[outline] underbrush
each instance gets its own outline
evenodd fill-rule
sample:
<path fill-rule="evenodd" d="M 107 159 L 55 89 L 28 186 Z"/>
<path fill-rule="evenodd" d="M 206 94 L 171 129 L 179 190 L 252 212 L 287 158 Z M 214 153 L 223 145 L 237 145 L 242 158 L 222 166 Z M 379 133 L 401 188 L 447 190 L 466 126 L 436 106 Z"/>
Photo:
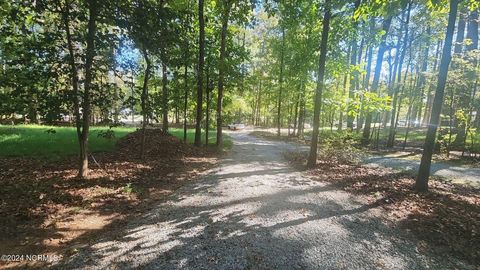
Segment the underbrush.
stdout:
<path fill-rule="evenodd" d="M 359 164 L 363 159 L 365 155 L 363 151 L 356 147 L 356 143 L 354 139 L 346 133 L 345 135 L 340 137 L 336 136 L 325 137 L 319 140 L 318 146 L 317 159 L 323 162 L 337 164 Z M 296 165 L 305 164 L 307 159 L 307 153 L 305 152 L 288 151 L 283 154 L 287 160 L 293 163 L 296 163 Z"/>

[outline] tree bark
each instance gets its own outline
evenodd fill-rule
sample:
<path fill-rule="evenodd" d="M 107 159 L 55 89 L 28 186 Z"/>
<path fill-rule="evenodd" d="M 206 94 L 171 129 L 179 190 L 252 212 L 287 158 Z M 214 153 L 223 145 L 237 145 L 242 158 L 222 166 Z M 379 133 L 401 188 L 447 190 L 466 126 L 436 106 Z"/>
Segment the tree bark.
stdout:
<path fill-rule="evenodd" d="M 347 127 L 348 131 L 352 132 L 353 128 L 354 116 L 348 112 L 354 108 L 351 106 L 354 99 L 356 87 L 358 84 L 358 73 L 355 69 L 350 75 L 349 98 L 348 97 L 349 102 L 347 107 L 348 113 L 347 111 Z M 357 62 L 357 58 L 361 53 L 362 48 L 360 48 L 360 53 L 358 53 L 357 37 L 355 32 L 355 36 L 351 39 L 351 45 L 350 66 L 356 66 L 360 61 Z M 355 0 L 354 14 L 361 4 L 361 0 Z M 358 23 L 355 19 L 352 27 L 356 28 L 358 27 Z M 343 122 L 341 121 L 340 122 L 338 130 L 341 131 Z M 340 119 L 342 120 L 343 116 L 342 113 Z M 363 38 L 362 40 L 362 47 L 363 45 Z"/>
<path fill-rule="evenodd" d="M 465 47 L 467 53 L 477 49 L 478 45 L 478 10 L 474 10 L 469 14 L 468 19 L 468 25 L 466 37 L 470 42 Z M 475 88 L 476 74 L 475 70 L 469 70 L 467 75 L 468 79 L 468 90 L 466 89 L 464 90 L 470 94 L 464 96 L 464 98 L 460 97 L 461 102 L 458 106 L 466 111 L 469 109 L 471 103 L 470 98 L 474 88 Z M 459 146 L 463 145 L 466 137 L 466 132 L 467 123 L 459 119 L 455 121 L 456 126 L 457 134 L 453 143 L 454 146 Z M 477 67 L 477 59 L 470 60 L 473 67 Z M 462 19 L 465 21 L 462 23 L 466 24 L 465 19 Z M 463 26 L 465 29 L 465 25 Z"/>
<path fill-rule="evenodd" d="M 143 116 L 142 126 L 141 149 L 140 153 L 141 159 L 145 159 L 145 153 L 146 133 L 146 129 L 148 121 L 148 85 L 150 76 L 151 66 L 151 62 L 149 58 L 147 50 L 144 47 L 142 51 L 146 65 L 142 90 L 141 100 L 142 118 Z"/>
<path fill-rule="evenodd" d="M 428 190 L 428 181 L 430 174 L 431 159 L 433 153 L 437 128 L 440 122 L 440 115 L 443 102 L 444 92 L 448 74 L 448 69 L 451 59 L 451 53 L 453 36 L 459 0 L 450 0 L 450 9 L 448 18 L 448 22 L 444 46 L 439 71 L 436 91 L 433 103 L 432 113 L 429 124 L 418 174 L 415 185 L 416 191 L 423 192 Z"/>
<path fill-rule="evenodd" d="M 205 32 L 204 9 L 204 0 L 198 0 L 199 24 L 199 49 L 197 77 L 197 97 L 196 120 L 195 135 L 194 146 L 201 146 L 201 123 L 202 119 L 203 85 L 203 72 L 204 64 L 205 42 Z"/>
<path fill-rule="evenodd" d="M 322 94 L 324 86 L 324 78 L 326 61 L 328 38 L 330 21 L 331 15 L 330 4 L 330 0 L 325 0 L 325 12 L 322 24 L 322 30 L 319 61 L 317 79 L 317 84 L 315 96 L 314 111 L 313 127 L 311 143 L 310 147 L 310 151 L 307 162 L 307 167 L 311 168 L 316 165 L 317 157 L 318 140 L 319 130 L 319 124 L 321 107 L 322 99 Z"/>
<path fill-rule="evenodd" d="M 210 112 L 210 88 L 209 65 L 207 60 L 206 77 L 206 84 L 205 88 L 206 94 L 206 109 L 205 128 L 205 146 L 207 146 L 208 148 L 209 142 L 209 132 Z"/>
<path fill-rule="evenodd" d="M 384 54 L 386 50 L 386 40 L 390 27 L 392 21 L 392 17 L 390 16 L 384 20 L 382 28 L 385 33 L 382 38 L 382 40 L 379 46 L 376 63 L 374 76 L 370 92 L 376 92 L 378 88 L 382 68 L 383 58 Z M 367 111 L 367 115 L 365 121 L 365 126 L 363 132 L 362 140 L 363 144 L 368 144 L 370 140 L 370 132 L 372 120 L 372 113 Z"/>
<path fill-rule="evenodd" d="M 98 12 L 96 0 L 89 0 L 88 3 L 89 17 L 87 29 L 87 42 L 85 64 L 85 81 L 84 85 L 83 108 L 82 131 L 80 145 L 80 157 L 81 163 L 79 172 L 79 176 L 82 178 L 88 177 L 88 139 L 90 123 L 91 106 L 90 101 L 90 92 L 92 88 L 93 72 L 93 62 L 95 54 L 95 46 L 96 26 L 97 12 Z"/>
<path fill-rule="evenodd" d="M 184 69 L 184 107 L 183 114 L 184 112 L 183 119 L 184 123 L 183 124 L 183 133 L 184 131 L 183 138 L 184 142 L 188 141 L 187 140 L 187 120 L 188 100 L 188 67 L 187 60 L 185 60 Z"/>
<path fill-rule="evenodd" d="M 228 31 L 228 24 L 231 6 L 231 0 L 224 0 L 223 3 L 222 26 L 221 35 L 221 41 L 219 63 L 219 76 L 218 85 L 217 108 L 217 122 L 216 147 L 222 147 L 223 143 L 222 131 L 223 121 L 222 115 L 223 103 L 224 81 L 225 64 L 226 42 Z"/>
<path fill-rule="evenodd" d="M 165 51 L 164 53 L 164 57 L 162 61 L 162 98 L 163 108 L 162 112 L 163 116 L 162 128 L 164 133 L 168 132 L 168 124 L 169 126 L 168 117 L 168 110 L 169 112 L 168 103 L 169 96 L 167 84 L 168 84 L 167 72 L 167 68 L 164 58 L 165 60 Z"/>
<path fill-rule="evenodd" d="M 281 108 L 282 102 L 283 82 L 284 61 L 284 57 L 285 37 L 285 28 L 282 24 L 282 43 L 281 47 L 280 64 L 279 85 L 278 105 L 277 106 L 277 136 L 280 136 L 281 130 Z"/>
<path fill-rule="evenodd" d="M 81 138 L 82 134 L 81 127 L 80 104 L 79 98 L 80 94 L 79 89 L 79 79 L 78 70 L 77 66 L 75 62 L 75 58 L 76 58 L 73 46 L 73 42 L 70 30 L 70 4 L 68 0 L 66 0 L 64 9 L 62 13 L 62 17 L 64 24 L 66 33 L 67 43 L 69 54 L 70 74 L 72 82 L 73 98 L 73 103 L 76 129 L 77 133 L 77 138 L 79 143 L 79 147 L 81 147 Z"/>
<path fill-rule="evenodd" d="M 427 126 L 427 124 L 430 118 L 433 100 L 432 89 L 429 88 L 433 88 L 433 83 L 430 83 L 428 87 L 427 94 L 427 100 L 425 108 L 422 122 L 422 126 Z M 433 65 L 433 72 L 437 72 L 438 61 L 442 45 L 442 41 L 438 41 L 437 44 L 434 62 Z"/>

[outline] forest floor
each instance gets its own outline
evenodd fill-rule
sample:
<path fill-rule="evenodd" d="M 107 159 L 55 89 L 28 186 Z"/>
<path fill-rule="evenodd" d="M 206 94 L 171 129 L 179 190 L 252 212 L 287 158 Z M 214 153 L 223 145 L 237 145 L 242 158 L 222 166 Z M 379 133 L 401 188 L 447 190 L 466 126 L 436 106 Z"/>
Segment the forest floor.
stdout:
<path fill-rule="evenodd" d="M 21 257 L 2 257 L 0 267 L 11 268 L 33 266 L 41 268 L 46 264 L 61 258 L 53 255 L 66 256 L 75 253 L 78 247 L 85 245 L 107 232 L 121 229 L 128 220 L 138 218 L 141 214 L 155 206 L 158 201 L 214 166 L 217 162 L 219 153 L 203 148 L 196 148 L 182 142 L 174 136 L 166 135 L 159 130 L 147 130 L 147 148 L 145 162 L 139 159 L 140 132 L 131 133 L 120 139 L 112 152 L 95 153 L 95 161 L 90 160 L 91 171 L 88 180 L 77 179 L 77 160 L 75 156 L 51 159 L 44 159 L 20 157 L 1 157 L 0 162 L 0 249 L 0 255 L 25 255 Z M 46 254 L 52 256 L 46 262 L 40 261 L 29 262 L 25 256 L 31 254 Z"/>
<path fill-rule="evenodd" d="M 304 157 L 305 147 L 280 141 L 269 141 L 248 135 L 248 131 L 231 132 L 234 143 L 232 150 L 210 171 L 176 190 L 163 201 L 150 203 L 150 208 L 114 230 L 107 231 L 90 241 L 88 245 L 79 246 L 71 253 L 64 256 L 54 267 L 71 269 L 98 268 L 215 269 L 474 269 L 478 262 L 480 200 L 478 192 L 432 180 L 431 193 L 418 195 L 411 190 L 412 177 L 388 169 L 321 162 L 315 170 L 305 171 L 296 163 Z"/>

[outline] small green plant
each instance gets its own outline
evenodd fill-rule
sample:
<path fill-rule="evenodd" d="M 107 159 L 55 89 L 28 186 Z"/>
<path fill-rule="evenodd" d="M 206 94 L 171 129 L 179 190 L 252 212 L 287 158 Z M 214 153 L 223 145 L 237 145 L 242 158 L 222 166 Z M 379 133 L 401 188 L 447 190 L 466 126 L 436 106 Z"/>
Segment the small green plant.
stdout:
<path fill-rule="evenodd" d="M 136 186 L 131 183 L 127 183 L 123 188 L 123 192 L 129 194 L 137 193 L 138 194 L 142 193 L 142 188 Z"/>
<path fill-rule="evenodd" d="M 97 137 L 100 137 L 110 140 L 117 138 L 115 137 L 115 133 L 112 129 L 108 129 L 108 130 L 99 131 Z"/>
<path fill-rule="evenodd" d="M 134 193 L 134 185 L 133 187 L 132 183 L 127 183 L 126 186 L 123 187 L 123 191 L 128 194 Z"/>
<path fill-rule="evenodd" d="M 52 128 L 45 130 L 46 133 L 51 134 L 56 134 L 56 130 Z"/>

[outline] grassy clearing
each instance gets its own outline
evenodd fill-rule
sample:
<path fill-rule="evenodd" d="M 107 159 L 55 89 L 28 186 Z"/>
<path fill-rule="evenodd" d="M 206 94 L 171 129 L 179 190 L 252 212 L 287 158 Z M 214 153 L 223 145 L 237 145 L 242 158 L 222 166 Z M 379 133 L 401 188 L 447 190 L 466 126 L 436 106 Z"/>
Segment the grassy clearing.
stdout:
<path fill-rule="evenodd" d="M 32 157 L 54 159 L 78 154 L 78 143 L 75 127 L 41 126 L 43 125 L 22 125 L 12 126 L 0 125 L 0 156 L 7 157 Z M 104 152 L 113 150 L 118 139 L 136 130 L 136 128 L 130 127 L 119 127 L 113 128 L 115 137 L 111 139 L 104 138 L 98 136 L 99 132 L 108 130 L 108 127 L 102 126 L 91 127 L 89 138 L 89 149 L 93 152 Z M 170 133 L 178 138 L 183 139 L 183 129 L 170 129 Z M 193 143 L 195 130 L 188 130 L 187 139 L 188 143 Z M 224 148 L 231 148 L 232 142 L 227 136 L 224 141 Z M 210 131 L 210 143 L 214 144 L 216 139 L 216 135 L 214 131 Z M 56 132 L 46 132 L 53 129 Z M 204 135 L 201 140 L 204 141 Z"/>

